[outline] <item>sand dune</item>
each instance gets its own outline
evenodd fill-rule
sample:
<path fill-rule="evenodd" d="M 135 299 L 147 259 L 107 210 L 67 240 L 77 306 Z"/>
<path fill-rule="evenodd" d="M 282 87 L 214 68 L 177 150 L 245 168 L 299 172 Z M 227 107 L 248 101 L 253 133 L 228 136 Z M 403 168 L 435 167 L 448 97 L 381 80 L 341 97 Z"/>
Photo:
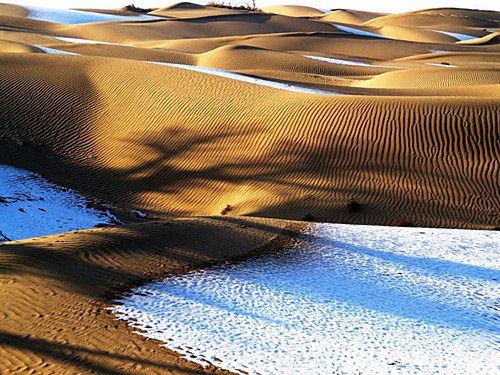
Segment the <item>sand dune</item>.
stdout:
<path fill-rule="evenodd" d="M 2 31 L 1 88 L 6 94 L 2 111 L 3 161 L 27 167 L 62 184 L 113 203 L 159 215 L 217 215 L 229 204 L 232 208 L 231 214 L 266 216 L 299 219 L 309 214 L 320 220 L 388 224 L 403 219 L 419 225 L 485 227 L 498 225 L 499 191 L 498 147 L 493 147 L 497 135 L 499 86 L 498 59 L 494 44 L 456 44 L 454 37 L 433 31 L 437 24 L 423 29 L 419 17 L 415 31 L 393 39 L 376 37 L 387 32 L 384 15 L 360 25 L 332 25 L 310 19 L 253 13 L 230 12 L 224 15 L 210 15 L 164 20 L 128 22 L 118 21 L 69 25 L 54 24 L 24 19 L 36 32 L 26 33 Z M 240 75 L 219 74 L 217 70 L 181 69 L 177 66 L 155 66 L 144 61 L 205 67 L 234 72 Z M 182 3 L 159 11 L 204 11 L 208 8 Z M 23 25 L 18 8 L 9 8 L 15 15 L 3 17 L 8 24 Z M 365 207 L 354 215 L 344 208 L 353 197 Z M 428 11 L 416 14 L 434 19 L 448 16 Z M 423 44 L 418 33 L 433 35 Z M 278 87 L 297 87 L 299 92 L 289 92 Z M 449 50 L 444 54 L 428 54 L 432 50 Z M 316 94 L 321 92 L 342 94 L 332 97 Z M 30 161 L 33 152 L 40 156 L 35 164 Z M 59 51 L 73 53 L 80 56 L 53 54 Z M 12 160 L 12 149 L 19 156 Z M 22 53 L 8 54 L 11 49 Z"/>
<path fill-rule="evenodd" d="M 32 152 L 42 156 L 35 169 L 63 184 L 113 202 L 160 215 L 218 215 L 228 203 L 236 214 L 299 218 L 309 214 L 324 220 L 389 224 L 402 218 L 423 225 L 481 226 L 495 224 L 495 205 L 498 200 L 498 148 L 493 147 L 498 119 L 498 103 L 496 99 L 455 97 L 451 104 L 447 98 L 431 97 L 414 98 L 390 97 L 329 96 L 288 92 L 193 71 L 130 61 L 88 57 L 32 54 L 15 54 L 2 59 L 2 90 L 8 94 L 3 103 L 10 111 L 2 111 L 4 142 L 15 147 L 19 162 L 27 166 Z M 439 82 L 451 85 L 492 84 L 499 76 L 494 70 L 474 71 L 430 68 L 420 71 L 402 70 L 382 74 L 363 84 L 369 87 L 440 87 Z M 352 197 L 362 203 L 366 208 L 354 215 L 344 208 Z M 437 142 L 453 135 L 454 141 L 443 148 Z M 2 160 L 11 159 L 12 150 L 3 146 Z M 429 80 L 414 79 L 425 72 Z M 463 195 L 476 198 L 464 204 Z M 436 80 L 437 77 L 452 77 L 457 80 Z M 55 113 L 50 110 L 55 107 L 68 109 Z M 426 108 L 434 108 L 428 117 Z"/>
<path fill-rule="evenodd" d="M 355 10 L 340 9 L 336 9 L 324 15 L 321 20 L 325 22 L 341 23 L 352 24 L 360 24 L 368 21 L 372 19 L 386 15 L 383 13 L 367 12 Z"/>
<path fill-rule="evenodd" d="M 272 6 L 264 7 L 262 10 L 267 13 L 272 13 L 277 14 L 294 17 L 313 17 L 320 16 L 324 15 L 324 12 L 318 9 L 311 7 L 307 6 L 289 5 L 281 5 L 277 6 Z"/>
<path fill-rule="evenodd" d="M 40 17 L 20 6 L 0 4 L 0 163 L 30 170 L 53 182 L 127 211 L 137 210 L 148 215 L 147 222 L 61 234 L 3 244 L 0 253 L 0 280 L 5 288 L 0 309 L 2 337 L 0 372 L 22 372 L 27 369 L 40 373 L 66 372 L 193 373 L 203 369 L 134 334 L 123 323 L 115 323 L 104 308 L 111 295 L 136 283 L 254 252 L 271 241 L 291 237 L 286 227 L 299 225 L 285 220 L 475 228 L 500 227 L 500 75 L 499 12 L 447 8 L 393 15 L 338 9 L 326 14 L 301 7 L 281 7 L 252 12 L 179 3 L 139 17 L 128 12 L 90 10 L 42 12 Z"/>

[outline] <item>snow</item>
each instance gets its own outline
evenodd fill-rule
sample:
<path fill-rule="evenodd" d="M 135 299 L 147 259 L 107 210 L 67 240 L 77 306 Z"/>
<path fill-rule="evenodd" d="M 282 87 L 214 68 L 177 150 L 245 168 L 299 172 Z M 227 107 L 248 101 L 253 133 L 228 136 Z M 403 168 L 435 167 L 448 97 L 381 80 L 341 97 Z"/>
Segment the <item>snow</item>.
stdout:
<path fill-rule="evenodd" d="M 79 55 L 79 54 L 71 52 L 61 50 L 47 47 L 42 46 L 38 45 L 33 45 L 37 48 L 40 49 L 46 53 L 51 54 L 58 54 L 75 55 Z"/>
<path fill-rule="evenodd" d="M 345 60 L 333 58 L 309 55 L 303 55 L 304 57 L 321 61 L 336 64 L 344 65 L 361 66 L 368 66 L 368 67 L 372 66 L 371 64 L 360 62 L 349 60 Z"/>
<path fill-rule="evenodd" d="M 366 63 L 350 60 L 345 60 L 333 58 L 317 56 L 309 55 L 303 55 L 304 57 L 317 60 L 335 64 L 345 65 L 360 66 L 368 67 L 383 68 L 403 69 L 407 69 L 407 68 L 395 66 L 378 65 L 374 65 Z"/>
<path fill-rule="evenodd" d="M 425 65 L 434 66 L 442 67 L 455 68 L 458 66 L 454 65 L 449 64 L 449 65 L 438 63 L 425 63 Z"/>
<path fill-rule="evenodd" d="M 359 226 L 334 224 L 319 224 L 314 226 L 286 252 L 236 264 L 229 264 L 170 278 L 138 288 L 112 308 L 119 318 L 140 329 L 145 336 L 163 341 L 166 347 L 181 353 L 190 360 L 206 365 L 210 363 L 238 373 L 266 374 L 498 374 L 500 369 L 500 283 L 500 233 L 488 231 Z"/>
<path fill-rule="evenodd" d="M 111 223 L 114 218 L 110 213 L 87 207 L 89 200 L 70 190 L 62 188 L 29 171 L 0 164 L 0 241 L 28 238 L 68 231 L 89 228 L 101 223 Z"/>
<path fill-rule="evenodd" d="M 65 37 L 56 37 L 56 39 L 66 42 L 72 43 L 83 44 L 106 44 L 111 45 L 116 44 L 118 43 L 113 43 L 101 41 L 86 39 L 77 38 Z"/>
<path fill-rule="evenodd" d="M 386 39 L 391 39 L 391 38 L 371 32 L 350 27 L 334 23 L 333 22 L 333 26 L 343 31 L 353 34 L 361 36 L 365 36 L 381 38 Z"/>
<path fill-rule="evenodd" d="M 27 5 L 22 5 L 22 7 L 28 11 L 28 18 L 50 22 L 65 24 L 79 24 L 95 22 L 116 21 L 123 21 L 152 20 L 163 19 L 163 18 L 146 15 L 134 16 L 124 16 L 84 11 L 65 9 L 49 8 Z"/>
<path fill-rule="evenodd" d="M 435 30 L 431 30 L 433 31 L 451 36 L 461 41 L 464 40 L 476 39 L 478 37 L 465 34 L 449 32 L 447 31 Z"/>
<path fill-rule="evenodd" d="M 155 64 L 190 70 L 222 77 L 236 80 L 255 84 L 274 88 L 289 91 L 312 94 L 339 95 L 343 95 L 342 93 L 302 87 L 283 83 L 256 78 L 240 74 L 225 70 L 207 67 L 170 63 L 147 61 L 144 62 Z"/>

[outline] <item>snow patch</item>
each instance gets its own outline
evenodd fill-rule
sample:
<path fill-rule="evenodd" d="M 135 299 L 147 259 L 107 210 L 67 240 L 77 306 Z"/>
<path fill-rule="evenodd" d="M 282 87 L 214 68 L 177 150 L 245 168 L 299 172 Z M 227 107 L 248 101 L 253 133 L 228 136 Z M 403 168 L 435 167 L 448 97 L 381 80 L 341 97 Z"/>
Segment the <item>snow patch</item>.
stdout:
<path fill-rule="evenodd" d="M 52 54 L 58 54 L 75 55 L 80 55 L 77 53 L 75 53 L 61 50 L 47 47 L 42 46 L 38 45 L 34 45 L 34 47 L 38 48 L 45 52 L 45 53 Z"/>
<path fill-rule="evenodd" d="M 130 16 L 124 16 L 100 13 L 67 9 L 49 8 L 27 5 L 22 5 L 22 7 L 28 11 L 28 18 L 50 22 L 65 24 L 79 24 L 96 22 L 117 21 L 126 21 L 151 20 L 164 19 L 162 18 L 148 15 Z"/>
<path fill-rule="evenodd" d="M 428 51 L 431 53 L 449 53 L 452 51 L 440 50 L 436 50 L 432 49 Z"/>
<path fill-rule="evenodd" d="M 56 37 L 56 39 L 66 42 L 80 44 L 102 44 L 113 45 L 118 43 L 112 43 L 108 42 L 100 41 L 85 39 L 78 38 L 64 37 Z"/>
<path fill-rule="evenodd" d="M 345 95 L 343 93 L 308 88 L 257 78 L 251 77 L 225 70 L 207 67 L 180 64 L 146 61 L 144 62 L 155 64 L 189 70 L 200 72 L 222 77 L 255 84 L 274 88 L 289 91 L 312 94 L 339 95 Z"/>
<path fill-rule="evenodd" d="M 335 64 L 345 65 L 360 66 L 366 67 L 383 68 L 403 69 L 407 69 L 407 68 L 395 66 L 378 65 L 374 65 L 366 63 L 350 60 L 345 60 L 333 58 L 324 57 L 320 56 L 307 55 L 303 55 L 304 57 L 317 60 Z"/>
<path fill-rule="evenodd" d="M 425 65 L 434 66 L 442 67 L 455 68 L 459 66 L 449 64 L 447 65 L 448 64 L 434 63 L 425 63 Z"/>
<path fill-rule="evenodd" d="M 329 224 L 319 224 L 314 226 L 286 252 L 240 263 L 214 267 L 146 285 L 137 289 L 119 305 L 112 308 L 119 318 L 142 330 L 140 334 L 163 341 L 166 347 L 184 354 L 188 359 L 205 365 L 209 363 L 239 373 L 264 374 L 495 374 L 500 370 L 500 312 L 500 233 L 489 231 L 381 227 Z"/>
<path fill-rule="evenodd" d="M 370 67 L 372 66 L 371 64 L 360 62 L 349 60 L 345 60 L 333 58 L 324 57 L 320 56 L 308 55 L 302 55 L 307 58 L 321 61 L 335 64 L 346 65 Z"/>
<path fill-rule="evenodd" d="M 461 41 L 464 40 L 476 39 L 478 37 L 465 34 L 449 32 L 448 31 L 434 30 L 430 30 L 433 31 L 451 36 Z"/>
<path fill-rule="evenodd" d="M 0 165 L 0 235 L 0 241 L 9 240 L 14 240 L 94 227 L 94 225 L 114 222 L 112 214 L 89 207 L 89 200 L 71 190 L 60 187 L 31 172 L 5 165 Z"/>
<path fill-rule="evenodd" d="M 390 38 L 382 35 L 367 31 L 354 28 L 334 23 L 333 22 L 333 26 L 343 31 L 356 35 L 373 37 L 387 39 L 392 39 Z"/>

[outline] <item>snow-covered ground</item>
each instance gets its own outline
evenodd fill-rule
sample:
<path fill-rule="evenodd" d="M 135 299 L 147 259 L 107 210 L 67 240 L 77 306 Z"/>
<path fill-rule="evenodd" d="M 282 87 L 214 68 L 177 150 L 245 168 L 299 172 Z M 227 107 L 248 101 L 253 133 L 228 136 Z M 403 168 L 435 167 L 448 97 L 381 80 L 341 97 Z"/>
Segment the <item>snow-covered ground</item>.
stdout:
<path fill-rule="evenodd" d="M 155 64 L 190 70 L 213 75 L 236 80 L 255 84 L 274 88 L 289 91 L 305 93 L 335 95 L 344 95 L 341 93 L 309 88 L 292 85 L 248 76 L 236 73 L 226 70 L 207 67 L 170 63 L 147 61 L 144 62 Z"/>
<path fill-rule="evenodd" d="M 79 54 L 71 52 L 61 50 L 47 47 L 42 46 L 38 45 L 34 45 L 35 47 L 40 49 L 46 53 L 51 54 L 60 54 L 75 55 L 79 55 Z"/>
<path fill-rule="evenodd" d="M 148 15 L 128 16 L 124 16 L 84 11 L 66 9 L 50 8 L 28 5 L 22 5 L 28 12 L 28 18 L 50 22 L 65 24 L 79 24 L 95 22 L 116 21 L 124 21 L 151 20 L 164 19 L 162 18 Z"/>
<path fill-rule="evenodd" d="M 472 35 L 457 33 L 450 32 L 446 31 L 436 30 L 431 30 L 433 31 L 444 34 L 448 35 L 457 39 L 461 41 L 464 40 L 476 39 L 477 37 Z"/>
<path fill-rule="evenodd" d="M 342 25 L 335 23 L 331 24 L 340 30 L 356 35 L 373 37 L 387 39 L 392 39 L 390 38 L 382 35 L 367 31 Z"/>
<path fill-rule="evenodd" d="M 113 216 L 109 212 L 101 211 L 88 206 L 90 201 L 71 190 L 62 188 L 29 171 L 0 164 L 0 241 L 23 239 L 62 232 L 87 228 L 91 228 L 98 224 L 111 223 Z"/>
<path fill-rule="evenodd" d="M 288 252 L 235 264 L 214 267 L 142 286 L 120 302 L 124 304 L 113 307 L 118 317 L 141 329 L 144 335 L 163 341 L 166 347 L 184 354 L 187 358 L 203 364 L 209 362 L 222 368 L 242 373 L 261 374 L 499 374 L 500 368 L 500 232 L 484 231 L 318 224 L 294 244 Z"/>

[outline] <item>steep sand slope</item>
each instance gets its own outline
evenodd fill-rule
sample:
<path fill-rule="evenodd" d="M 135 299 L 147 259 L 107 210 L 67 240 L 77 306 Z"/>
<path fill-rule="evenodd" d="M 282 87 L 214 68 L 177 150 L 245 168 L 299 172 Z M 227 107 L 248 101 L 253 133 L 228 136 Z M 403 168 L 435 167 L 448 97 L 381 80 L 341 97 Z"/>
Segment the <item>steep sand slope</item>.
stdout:
<path fill-rule="evenodd" d="M 276 220 L 254 219 L 226 219 L 220 218 L 181 219 L 172 221 L 138 224 L 123 227 L 86 230 L 0 244 L 0 373 L 73 374 L 77 373 L 122 374 L 188 374 L 201 373 L 203 368 L 160 346 L 157 342 L 132 334 L 132 329 L 122 322 L 115 320 L 106 307 L 108 299 L 137 284 L 176 273 L 184 273 L 192 269 L 240 257 L 246 257 L 281 248 L 302 227 L 298 223 Z M 204 370 L 211 373 L 226 373 L 212 367 Z"/>
<path fill-rule="evenodd" d="M 499 99 L 476 98 L 414 97 L 328 96 L 288 92 L 193 71 L 126 60 L 38 54 L 4 54 L 1 60 L 1 90 L 6 93 L 1 118 L 3 141 L 1 160 L 26 166 L 63 184 L 115 203 L 161 215 L 196 215 L 219 214 L 228 204 L 233 208 L 231 214 L 283 217 L 299 219 L 309 214 L 322 220 L 389 224 L 403 219 L 419 225 L 476 226 L 497 225 L 500 198 L 498 131 Z M 458 70 L 467 84 L 492 83 L 496 73 L 488 70 L 482 75 Z M 381 84 L 401 86 L 415 82 L 415 76 L 405 70 L 381 74 L 379 81 L 389 73 L 401 77 Z M 429 67 L 431 83 L 456 70 Z M 345 207 L 352 197 L 364 206 L 359 212 L 352 213 Z"/>

